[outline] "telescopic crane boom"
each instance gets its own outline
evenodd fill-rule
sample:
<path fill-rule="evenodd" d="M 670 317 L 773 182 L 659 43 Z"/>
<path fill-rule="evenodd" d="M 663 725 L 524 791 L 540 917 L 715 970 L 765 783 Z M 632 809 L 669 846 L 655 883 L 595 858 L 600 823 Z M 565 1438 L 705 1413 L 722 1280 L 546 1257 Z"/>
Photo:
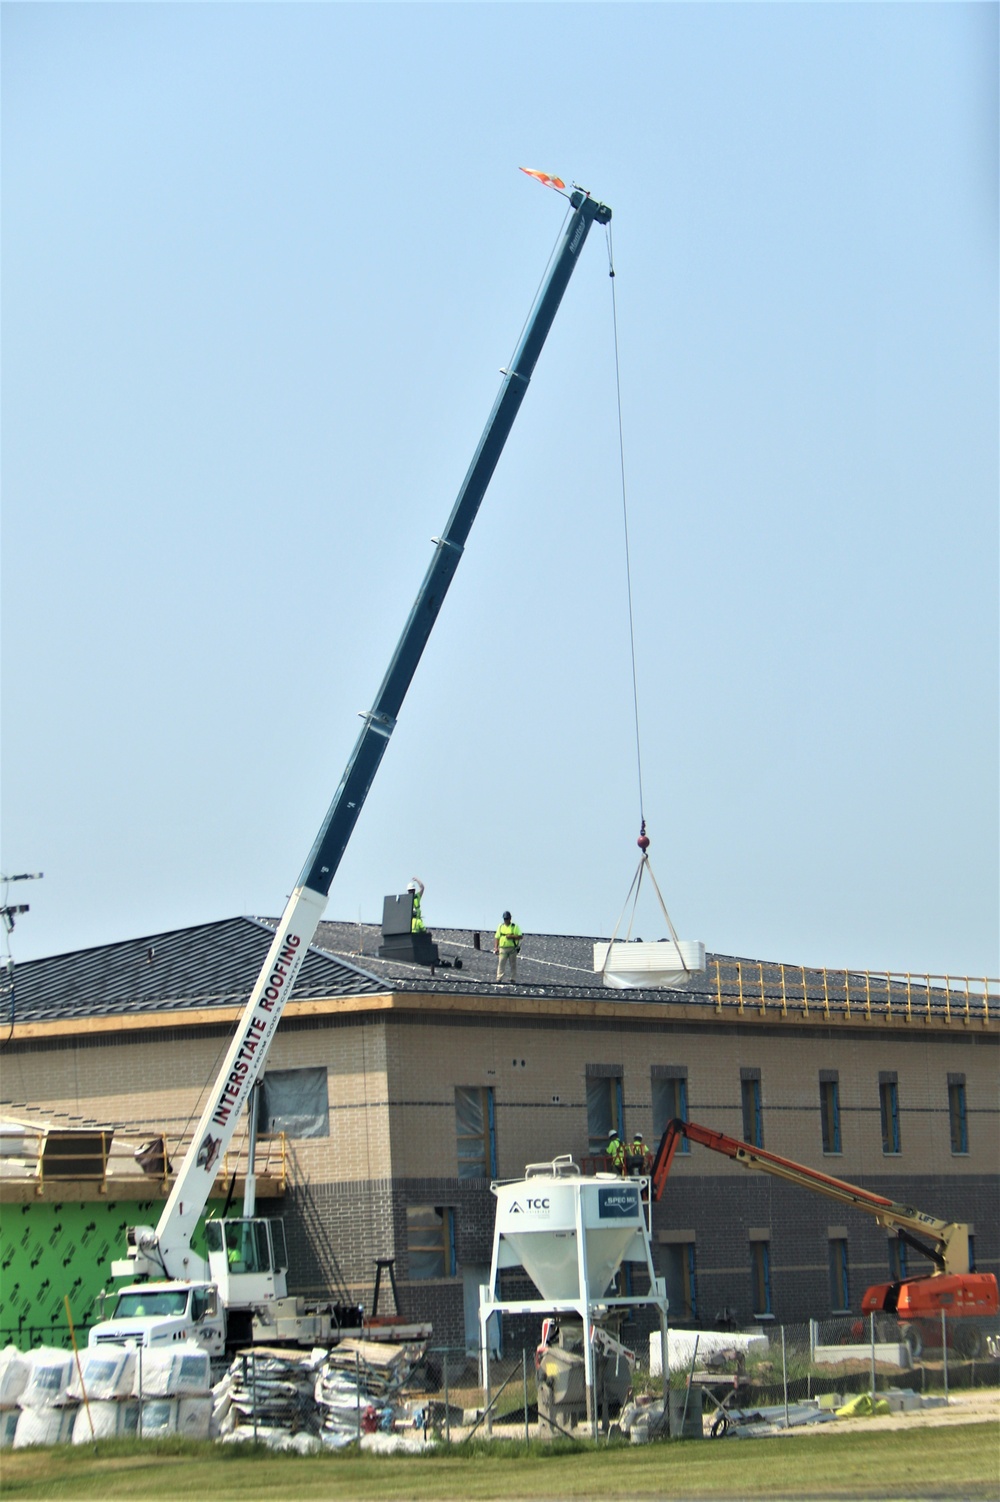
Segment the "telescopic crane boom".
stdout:
<path fill-rule="evenodd" d="M 996 1276 L 969 1271 L 969 1225 L 947 1222 L 915 1208 L 897 1202 L 699 1124 L 677 1119 L 668 1123 L 656 1152 L 651 1175 L 652 1197 L 657 1201 L 662 1197 L 678 1145 L 685 1138 L 740 1163 L 743 1167 L 764 1172 L 873 1216 L 879 1225 L 894 1230 L 902 1240 L 934 1261 L 936 1270 L 929 1276 L 909 1278 L 868 1288 L 861 1301 L 864 1313 L 882 1310 L 913 1318 L 938 1313 L 943 1307 L 949 1315 L 994 1315 L 1000 1306 Z"/>
<path fill-rule="evenodd" d="M 131 1228 L 127 1262 L 113 1264 L 114 1274 L 182 1279 L 205 1275 L 201 1260 L 191 1254 L 191 1237 L 209 1199 L 221 1161 L 261 1070 L 283 1011 L 327 903 L 330 887 L 394 728 L 404 698 L 460 560 L 469 532 L 514 422 L 542 348 L 592 225 L 609 223 L 612 211 L 577 188 L 569 194 L 571 213 L 448 520 L 391 661 L 327 813 L 279 923 L 270 949 L 156 1228 Z"/>

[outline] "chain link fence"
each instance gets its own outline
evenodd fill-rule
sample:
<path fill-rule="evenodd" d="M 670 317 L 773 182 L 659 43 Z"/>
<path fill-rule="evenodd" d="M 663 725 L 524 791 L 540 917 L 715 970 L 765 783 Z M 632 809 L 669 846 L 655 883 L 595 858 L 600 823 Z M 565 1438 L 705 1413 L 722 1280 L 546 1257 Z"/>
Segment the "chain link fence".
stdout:
<path fill-rule="evenodd" d="M 830 1421 L 840 1413 L 905 1410 L 945 1401 L 959 1388 L 1000 1386 L 1000 1321 L 943 1318 L 903 1324 L 891 1316 L 840 1316 L 798 1324 L 760 1324 L 745 1330 L 669 1329 L 665 1364 L 660 1333 L 631 1335 L 627 1321 L 616 1338 L 602 1331 L 593 1345 L 592 1386 L 588 1394 L 581 1326 L 550 1324 L 544 1346 L 519 1345 L 491 1352 L 484 1371 L 479 1354 L 460 1347 L 347 1340 L 329 1351 L 254 1347 L 214 1366 L 192 1346 L 161 1353 L 103 1346 L 74 1353 L 55 1344 L 24 1353 L 10 1346 L 0 1354 L 0 1444 L 19 1446 L 124 1436 L 159 1437 L 172 1433 L 233 1443 L 250 1440 L 304 1452 L 322 1448 L 415 1449 L 482 1438 L 524 1441 L 622 1434 L 635 1441 L 663 1436 L 720 1437 Z"/>

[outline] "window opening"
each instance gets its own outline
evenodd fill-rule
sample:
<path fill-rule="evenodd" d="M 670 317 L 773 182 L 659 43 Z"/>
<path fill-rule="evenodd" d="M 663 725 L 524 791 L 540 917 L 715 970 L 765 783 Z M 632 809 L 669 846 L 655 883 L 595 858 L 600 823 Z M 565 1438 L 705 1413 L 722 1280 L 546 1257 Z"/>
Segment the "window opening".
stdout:
<path fill-rule="evenodd" d="M 820 1096 L 822 1149 L 825 1154 L 841 1154 L 840 1110 L 839 1103 L 839 1079 L 834 1076 L 820 1078 Z"/>
<path fill-rule="evenodd" d="M 844 1312 L 850 1309 L 848 1266 L 848 1248 L 846 1239 L 832 1238 L 829 1243 L 829 1256 L 831 1303 L 833 1312 Z"/>
<path fill-rule="evenodd" d="M 889 1155 L 899 1154 L 901 1150 L 900 1140 L 898 1086 L 895 1076 L 881 1076 L 879 1084 L 879 1092 L 883 1153 Z"/>
<path fill-rule="evenodd" d="M 258 1128 L 260 1132 L 273 1134 L 284 1132 L 287 1137 L 305 1139 L 329 1136 L 329 1105 L 327 1070 L 324 1066 L 284 1070 L 266 1070 L 258 1093 L 259 1103 Z"/>
<path fill-rule="evenodd" d="M 437 1207 L 426 1205 L 407 1206 L 407 1233 L 409 1272 L 412 1280 L 442 1278 L 456 1275 L 454 1212 L 450 1207 Z"/>
<path fill-rule="evenodd" d="M 673 1320 L 693 1321 L 698 1319 L 698 1310 L 696 1272 L 696 1251 L 694 1241 L 666 1245 L 665 1249 L 664 1272 L 669 1303 Z"/>
<path fill-rule="evenodd" d="M 908 1245 L 897 1236 L 891 1236 L 888 1240 L 890 1277 L 892 1281 L 899 1281 L 908 1277 Z"/>
<path fill-rule="evenodd" d="M 456 1087 L 455 1094 L 458 1175 L 460 1179 L 492 1178 L 497 1176 L 494 1093 L 492 1087 Z"/>
<path fill-rule="evenodd" d="M 969 1150 L 968 1141 L 966 1095 L 965 1075 L 948 1075 L 948 1100 L 951 1148 L 952 1154 L 967 1154 Z"/>
<path fill-rule="evenodd" d="M 752 1146 L 763 1147 L 762 1107 L 760 1070 L 753 1071 L 745 1070 L 741 1079 L 741 1097 L 744 1140 Z"/>
<path fill-rule="evenodd" d="M 688 1120 L 687 1072 L 678 1067 L 675 1073 L 653 1076 L 651 1083 L 653 1116 L 654 1142 L 658 1142 L 669 1122 L 674 1119 Z M 690 1153 L 691 1145 L 687 1138 L 682 1138 L 677 1149 L 679 1153 Z"/>
<path fill-rule="evenodd" d="M 769 1242 L 765 1240 L 756 1240 L 750 1243 L 752 1290 L 752 1311 L 755 1316 L 770 1315 L 772 1310 L 770 1259 Z"/>
<path fill-rule="evenodd" d="M 622 1081 L 620 1076 L 588 1076 L 586 1084 L 589 1152 L 594 1155 L 605 1153 L 612 1128 L 616 1130 L 624 1142 L 624 1122 Z"/>

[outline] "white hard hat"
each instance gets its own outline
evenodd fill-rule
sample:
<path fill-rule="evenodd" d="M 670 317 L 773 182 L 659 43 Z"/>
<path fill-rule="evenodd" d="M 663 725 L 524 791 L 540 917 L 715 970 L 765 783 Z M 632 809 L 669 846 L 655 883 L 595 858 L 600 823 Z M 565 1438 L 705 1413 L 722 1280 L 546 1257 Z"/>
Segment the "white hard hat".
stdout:
<path fill-rule="evenodd" d="M 409 892 L 416 892 L 416 882 L 412 880 L 408 884 L 406 890 Z"/>

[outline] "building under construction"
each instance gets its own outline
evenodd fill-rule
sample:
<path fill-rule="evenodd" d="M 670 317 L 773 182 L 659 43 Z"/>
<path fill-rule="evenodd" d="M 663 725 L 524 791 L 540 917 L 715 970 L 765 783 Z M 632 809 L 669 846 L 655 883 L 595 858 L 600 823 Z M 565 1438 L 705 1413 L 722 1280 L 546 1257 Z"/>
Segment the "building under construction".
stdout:
<path fill-rule="evenodd" d="M 997 1174 L 1000 985 L 994 981 L 818 970 L 711 954 L 683 986 L 611 990 L 595 965 L 593 938 L 526 934 L 514 984 L 497 984 L 492 930 L 436 930 L 432 966 L 395 957 L 380 924 L 321 923 L 278 1030 L 255 1103 L 258 1208 L 285 1217 L 291 1292 L 371 1305 L 381 1262 L 380 1314 L 398 1313 L 433 1324 L 438 1343 L 476 1345 L 478 1290 L 488 1275 L 494 1214 L 491 1179 L 519 1177 L 526 1164 L 568 1153 L 586 1169 L 603 1168 L 611 1129 L 654 1147 L 669 1119 L 689 1117 L 972 1229 L 974 1266 L 1000 1273 L 1000 1201 Z M 155 1220 L 274 934 L 272 923 L 236 918 L 29 962 L 18 967 L 3 1049 L 0 1201 L 4 1296 L 0 1340 L 60 1324 L 64 1292 L 85 1324 L 130 1224 Z M 857 1310 L 865 1286 L 927 1269 L 915 1253 L 872 1221 L 683 1143 L 666 1194 L 653 1208 L 654 1263 L 667 1283 L 672 1322 L 696 1326 L 791 1320 Z M 217 1171 L 215 1212 L 244 1190 L 248 1147 L 242 1127 Z"/>

